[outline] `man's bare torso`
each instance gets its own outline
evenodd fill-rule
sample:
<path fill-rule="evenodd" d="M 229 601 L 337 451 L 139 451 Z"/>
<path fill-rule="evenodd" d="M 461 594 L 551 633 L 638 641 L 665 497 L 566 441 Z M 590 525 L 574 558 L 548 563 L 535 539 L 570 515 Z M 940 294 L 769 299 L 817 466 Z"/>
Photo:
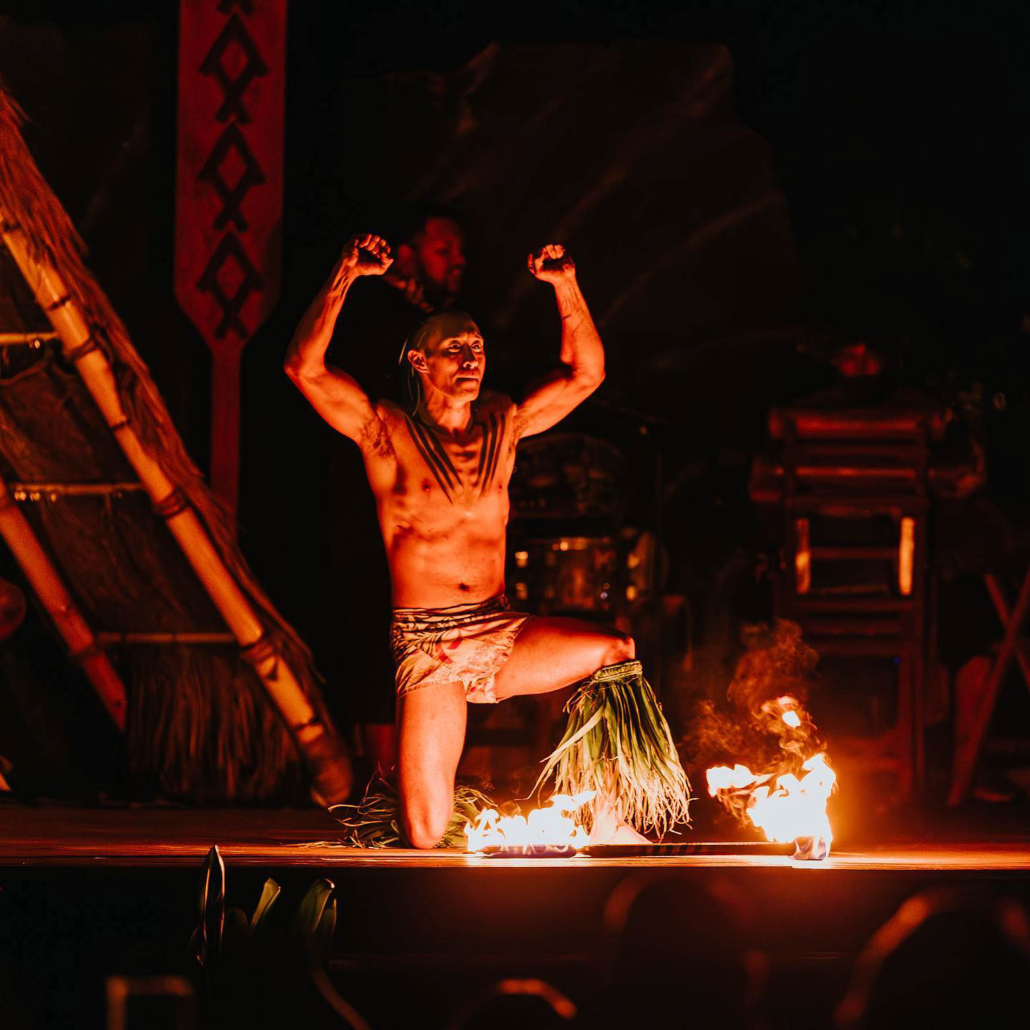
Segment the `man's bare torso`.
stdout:
<path fill-rule="evenodd" d="M 284 359 L 284 370 L 328 423 L 360 446 L 375 499 L 391 575 L 395 607 L 442 607 L 485 600 L 503 590 L 508 491 L 517 440 L 550 429 L 589 396 L 604 379 L 604 349 L 576 280 L 575 265 L 559 244 L 549 244 L 527 258 L 530 274 L 554 287 L 562 329 L 559 366 L 532 385 L 517 408 L 508 397 L 480 393 L 486 357 L 482 334 L 466 312 L 440 311 L 425 321 L 404 353 L 422 399 L 415 416 L 390 403 L 373 404 L 359 383 L 343 370 L 325 365 L 325 357 L 341 307 L 352 284 L 365 275 L 382 275 L 394 261 L 383 238 L 366 233 L 349 238 L 329 278 L 303 316 Z"/>
<path fill-rule="evenodd" d="M 485 600 L 503 591 L 506 529 L 509 511 L 508 485 L 513 470 L 516 441 L 514 404 L 505 395 L 485 395 L 472 406 L 472 420 L 467 432 L 454 436 L 386 401 L 375 405 L 376 420 L 362 446 L 368 477 L 373 490 L 390 570 L 394 607 L 442 607 Z"/>

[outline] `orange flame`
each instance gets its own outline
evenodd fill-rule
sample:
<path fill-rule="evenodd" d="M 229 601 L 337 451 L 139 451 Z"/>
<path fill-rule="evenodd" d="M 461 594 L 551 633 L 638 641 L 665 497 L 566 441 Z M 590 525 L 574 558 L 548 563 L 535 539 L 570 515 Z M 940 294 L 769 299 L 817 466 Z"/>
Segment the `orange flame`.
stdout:
<path fill-rule="evenodd" d="M 518 847 L 538 845 L 564 845 L 580 848 L 589 843 L 589 834 L 582 825 L 577 824 L 575 816 L 581 807 L 594 798 L 595 791 L 587 791 L 574 795 L 552 795 L 546 807 L 531 811 L 528 816 L 518 815 L 501 817 L 495 809 L 482 810 L 477 816 L 475 823 L 466 822 L 465 831 L 467 852 L 477 852 L 489 847 Z"/>
<path fill-rule="evenodd" d="M 745 809 L 752 824 L 763 832 L 767 840 L 787 843 L 793 841 L 798 843 L 797 857 L 825 858 L 829 851 L 833 836 L 826 809 L 828 800 L 836 785 L 836 776 L 822 751 L 803 760 L 798 776 L 790 772 L 779 774 L 774 770 L 756 774 L 744 764 L 708 768 L 706 775 L 709 793 L 731 808 L 739 809 L 743 795 L 747 795 Z M 797 710 L 799 705 L 794 697 L 784 696 L 766 704 L 763 709 L 779 716 L 785 726 L 793 730 L 804 731 L 804 720 Z M 788 751 L 795 752 L 796 745 L 780 744 Z"/>

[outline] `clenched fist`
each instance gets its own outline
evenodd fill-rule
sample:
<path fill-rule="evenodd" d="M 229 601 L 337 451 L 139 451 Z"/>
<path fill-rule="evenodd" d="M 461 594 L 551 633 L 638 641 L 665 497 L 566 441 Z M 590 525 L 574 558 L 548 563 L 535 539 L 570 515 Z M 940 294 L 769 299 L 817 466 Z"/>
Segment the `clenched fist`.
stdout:
<path fill-rule="evenodd" d="M 339 261 L 340 272 L 350 272 L 356 276 L 380 275 L 387 271 L 393 261 L 389 246 L 382 237 L 372 234 L 358 234 L 351 237 L 344 246 Z"/>
<path fill-rule="evenodd" d="M 558 244 L 548 244 L 535 253 L 531 254 L 528 259 L 529 270 L 537 279 L 554 284 L 575 277 L 575 265 L 571 257 L 567 255 L 563 247 Z"/>

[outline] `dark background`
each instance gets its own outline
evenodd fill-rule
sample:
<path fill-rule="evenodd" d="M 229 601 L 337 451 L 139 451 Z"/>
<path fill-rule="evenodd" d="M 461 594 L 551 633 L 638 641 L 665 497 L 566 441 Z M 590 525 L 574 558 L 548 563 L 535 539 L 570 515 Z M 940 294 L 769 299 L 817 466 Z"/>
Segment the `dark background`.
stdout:
<path fill-rule="evenodd" d="M 518 286 L 526 251 L 540 242 L 589 183 L 590 146 L 602 149 L 609 169 L 640 143 L 630 135 L 635 118 L 669 126 L 670 148 L 630 165 L 624 184 L 569 235 L 588 301 L 601 313 L 611 372 L 595 407 L 571 425 L 632 439 L 638 418 L 614 414 L 612 405 L 668 420 L 658 438 L 670 483 L 665 538 L 688 541 L 674 558 L 683 589 L 699 589 L 749 533 L 746 476 L 771 403 L 799 397 L 833 380 L 824 358 L 834 340 L 868 339 L 890 356 L 893 383 L 924 388 L 947 405 L 973 407 L 987 442 L 991 496 L 1016 526 L 1026 523 L 1022 452 L 1027 428 L 1028 260 L 1028 62 L 1018 6 L 780 2 L 684 4 L 673 14 L 645 4 L 445 5 L 294 2 L 289 15 L 283 299 L 245 351 L 240 535 L 245 551 L 279 607 L 320 650 L 332 642 L 325 542 L 330 515 L 326 474 L 327 432 L 281 375 L 280 363 L 293 328 L 351 231 L 384 227 L 398 201 L 417 193 L 435 154 L 446 154 L 456 175 L 463 151 L 453 147 L 453 102 L 467 86 L 469 62 L 498 45 L 481 113 L 503 111 L 508 121 L 486 122 L 496 150 L 521 123 L 520 82 L 530 113 L 582 93 L 574 67 L 614 65 L 594 104 L 581 103 L 517 155 L 534 173 L 475 190 L 491 170 L 480 148 L 471 187 L 453 198 L 469 234 L 468 306 L 487 328 L 495 384 L 516 388 L 557 354 L 557 325 L 544 297 Z M 93 2 L 80 8 L 36 2 L 8 4 L 0 19 L 0 71 L 32 121 L 26 135 L 40 166 L 89 244 L 92 265 L 149 365 L 194 458 L 207 466 L 209 365 L 205 346 L 173 302 L 172 279 L 177 5 Z M 713 102 L 698 114 L 677 110 L 662 85 L 713 74 Z M 724 231 L 713 211 L 743 211 L 754 197 L 772 198 L 760 216 Z M 654 251 L 670 255 L 657 274 L 615 301 Z M 698 228 L 713 242 L 677 257 L 677 240 Z M 654 518 L 644 489 L 637 522 Z"/>

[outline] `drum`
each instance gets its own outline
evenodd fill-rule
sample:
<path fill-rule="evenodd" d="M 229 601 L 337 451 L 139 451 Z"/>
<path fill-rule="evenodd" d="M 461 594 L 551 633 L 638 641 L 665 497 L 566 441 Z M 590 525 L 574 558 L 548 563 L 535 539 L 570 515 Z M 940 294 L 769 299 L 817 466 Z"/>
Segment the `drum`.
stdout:
<path fill-rule="evenodd" d="M 603 616 L 617 610 L 623 588 L 620 541 L 612 537 L 562 536 L 524 540 L 515 552 L 508 580 L 513 586 L 512 602 L 516 608 L 524 604 L 539 615 Z"/>
<path fill-rule="evenodd" d="M 619 524 L 627 502 L 630 478 L 627 461 L 617 448 L 603 440 L 584 434 L 551 434 L 522 441 L 519 446 L 515 469 L 510 486 L 512 513 L 518 519 L 578 520 L 603 520 Z"/>

